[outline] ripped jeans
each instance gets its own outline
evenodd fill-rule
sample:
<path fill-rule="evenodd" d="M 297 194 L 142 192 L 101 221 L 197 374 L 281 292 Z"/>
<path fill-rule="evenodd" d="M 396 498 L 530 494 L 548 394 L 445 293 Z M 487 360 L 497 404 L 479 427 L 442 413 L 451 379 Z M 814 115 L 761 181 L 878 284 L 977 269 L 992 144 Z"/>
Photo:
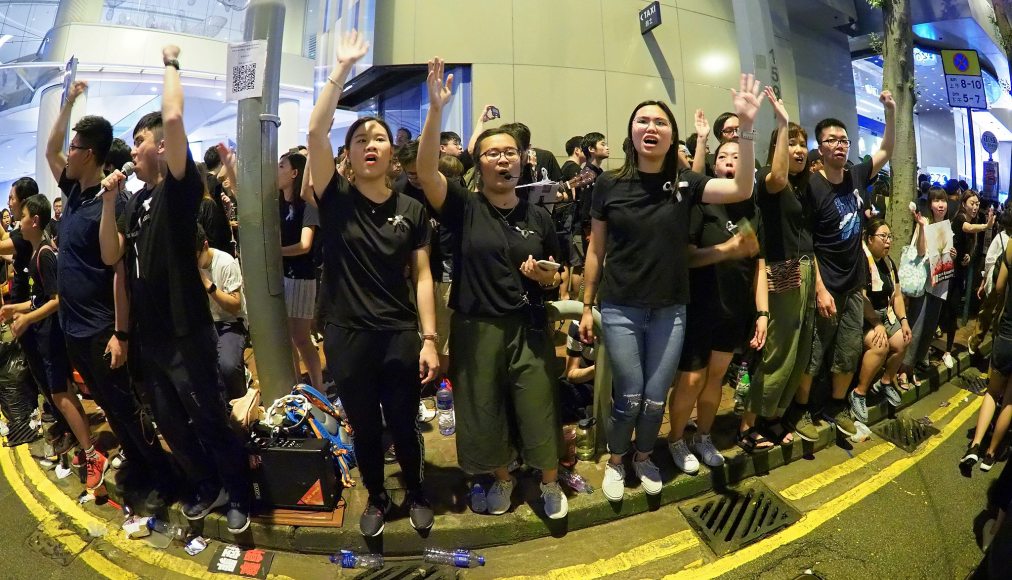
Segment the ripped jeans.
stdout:
<path fill-rule="evenodd" d="M 602 332 L 613 374 L 613 406 L 608 434 L 609 452 L 619 455 L 625 455 L 630 449 L 634 429 L 636 433 L 636 449 L 645 454 L 653 451 L 662 421 L 667 393 L 675 377 L 684 339 L 686 311 L 685 305 L 676 305 L 655 309 L 612 304 L 604 301 L 601 308 Z"/>

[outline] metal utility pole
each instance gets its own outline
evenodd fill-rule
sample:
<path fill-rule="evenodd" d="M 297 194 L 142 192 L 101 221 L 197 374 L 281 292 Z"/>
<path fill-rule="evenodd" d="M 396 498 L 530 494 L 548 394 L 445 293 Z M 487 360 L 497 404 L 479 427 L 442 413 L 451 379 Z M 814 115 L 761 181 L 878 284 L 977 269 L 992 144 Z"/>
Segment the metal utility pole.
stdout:
<path fill-rule="evenodd" d="M 285 304 L 280 239 L 279 193 L 276 185 L 279 88 L 285 6 L 283 0 L 255 0 L 247 11 L 243 40 L 268 40 L 263 97 L 240 100 L 238 107 L 237 143 L 238 147 L 238 218 L 241 225 L 240 246 L 245 291 L 250 329 L 257 370 L 263 399 L 269 401 L 289 393 L 298 380 L 295 372 Z"/>

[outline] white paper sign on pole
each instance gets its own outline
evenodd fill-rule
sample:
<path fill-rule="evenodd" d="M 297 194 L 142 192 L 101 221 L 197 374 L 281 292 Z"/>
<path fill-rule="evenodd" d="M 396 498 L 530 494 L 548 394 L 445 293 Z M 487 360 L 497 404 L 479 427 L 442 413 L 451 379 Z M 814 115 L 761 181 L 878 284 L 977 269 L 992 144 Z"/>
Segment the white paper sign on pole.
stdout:
<path fill-rule="evenodd" d="M 247 98 L 262 97 L 263 91 L 267 53 L 267 40 L 261 39 L 245 42 L 229 44 L 227 58 L 226 101 L 235 101 Z"/>

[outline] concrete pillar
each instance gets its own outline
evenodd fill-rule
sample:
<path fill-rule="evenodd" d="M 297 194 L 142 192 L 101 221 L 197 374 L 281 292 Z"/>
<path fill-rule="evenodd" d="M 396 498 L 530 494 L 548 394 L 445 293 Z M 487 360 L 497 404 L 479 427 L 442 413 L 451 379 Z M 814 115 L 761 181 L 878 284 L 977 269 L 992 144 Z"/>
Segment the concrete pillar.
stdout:
<path fill-rule="evenodd" d="M 60 0 L 58 7 L 54 27 L 58 27 L 63 25 L 77 23 L 87 23 L 92 24 L 100 22 L 102 13 L 103 4 L 103 0 Z"/>
<path fill-rule="evenodd" d="M 285 16 L 282 49 L 282 53 L 302 55 L 303 49 L 303 41 L 306 28 L 316 24 L 305 22 L 305 18 L 307 6 L 307 0 L 284 0 L 285 8 Z"/>
<path fill-rule="evenodd" d="M 278 126 L 270 119 L 276 119 L 278 108 L 281 55 L 285 6 L 283 0 L 254 0 L 246 14 L 244 40 L 267 39 L 268 44 L 263 97 L 240 100 L 238 105 L 237 132 L 238 156 L 238 217 L 241 229 L 240 248 L 243 257 L 242 266 L 252 342 L 263 400 L 269 402 L 290 392 L 297 379 L 292 362 L 292 350 L 284 298 L 282 261 L 280 250 L 280 221 L 276 183 L 278 148 Z"/>
<path fill-rule="evenodd" d="M 279 155 L 300 144 L 299 123 L 300 110 L 299 101 L 292 99 L 285 99 L 280 102 L 278 112 L 281 122 L 278 132 L 278 149 Z"/>
<path fill-rule="evenodd" d="M 734 13 L 736 32 L 742 71 L 753 74 L 765 85 L 772 85 L 778 96 L 781 92 L 774 34 L 768 3 L 751 0 L 732 0 Z M 763 165 L 768 153 L 769 136 L 776 125 L 775 118 L 767 104 L 757 117 L 753 127 L 757 133 L 755 144 L 755 156 Z"/>
<path fill-rule="evenodd" d="M 45 194 L 51 202 L 55 199 L 59 192 L 57 181 L 52 176 L 45 154 L 47 142 L 62 105 L 63 89 L 62 84 L 51 86 L 43 90 L 40 100 L 36 138 L 37 138 L 36 153 L 36 167 L 35 178 L 39 186 L 40 193 Z M 78 120 L 86 114 L 87 108 L 87 92 L 78 98 L 74 105 L 68 126 L 68 139 L 73 137 L 72 132 L 69 128 L 74 126 Z"/>

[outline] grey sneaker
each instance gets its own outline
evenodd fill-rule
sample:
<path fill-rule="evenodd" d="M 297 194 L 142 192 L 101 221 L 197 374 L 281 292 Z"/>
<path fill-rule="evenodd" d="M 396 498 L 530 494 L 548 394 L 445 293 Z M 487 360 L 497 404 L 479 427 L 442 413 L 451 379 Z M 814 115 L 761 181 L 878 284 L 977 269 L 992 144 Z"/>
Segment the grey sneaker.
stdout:
<path fill-rule="evenodd" d="M 609 462 L 606 466 L 602 486 L 602 490 L 606 498 L 611 501 L 619 501 L 623 498 L 625 486 L 625 475 L 624 466 L 621 464 L 616 465 Z"/>
<path fill-rule="evenodd" d="M 656 495 L 660 493 L 663 485 L 659 469 L 649 457 L 641 461 L 633 461 L 634 471 L 641 482 L 642 487 L 645 493 L 649 495 Z"/>
<path fill-rule="evenodd" d="M 796 422 L 794 427 L 795 431 L 801 439 L 810 442 L 816 442 L 819 436 L 818 431 L 809 411 L 805 410 L 801 414 Z"/>
<path fill-rule="evenodd" d="M 868 423 L 868 410 L 866 397 L 857 393 L 858 391 L 854 390 L 849 393 L 850 412 L 854 419 L 863 423 Z"/>
<path fill-rule="evenodd" d="M 687 474 L 693 475 L 699 472 L 699 460 L 692 454 L 683 438 L 676 442 L 668 444 L 669 451 L 677 468 Z"/>
<path fill-rule="evenodd" d="M 857 431 L 848 411 L 848 405 L 841 403 L 832 403 L 823 413 L 826 419 L 834 423 L 839 431 L 847 437 L 851 437 L 855 435 Z"/>
<path fill-rule="evenodd" d="M 893 383 L 885 384 L 879 381 L 873 385 L 872 390 L 877 393 L 882 391 L 889 405 L 893 407 L 899 407 L 902 403 L 902 395 L 896 386 Z"/>
<path fill-rule="evenodd" d="M 543 501 L 546 515 L 551 519 L 563 519 L 568 513 L 568 499 L 558 483 L 559 482 L 552 482 L 550 483 L 541 483 L 540 488 L 542 493 L 541 497 Z"/>
<path fill-rule="evenodd" d="M 709 434 L 697 434 L 694 438 L 692 446 L 693 451 L 702 459 L 703 463 L 710 467 L 718 467 L 724 464 L 725 459 L 719 451 L 715 447 Z"/>
<path fill-rule="evenodd" d="M 470 508 L 474 513 L 483 514 L 487 512 L 488 508 L 486 494 L 485 490 L 480 483 L 474 482 L 471 487 L 470 496 Z"/>
<path fill-rule="evenodd" d="M 508 480 L 502 481 L 497 479 L 491 486 L 486 495 L 488 513 L 494 515 L 500 515 L 506 513 L 511 508 L 511 497 L 516 481 L 513 477 Z"/>

